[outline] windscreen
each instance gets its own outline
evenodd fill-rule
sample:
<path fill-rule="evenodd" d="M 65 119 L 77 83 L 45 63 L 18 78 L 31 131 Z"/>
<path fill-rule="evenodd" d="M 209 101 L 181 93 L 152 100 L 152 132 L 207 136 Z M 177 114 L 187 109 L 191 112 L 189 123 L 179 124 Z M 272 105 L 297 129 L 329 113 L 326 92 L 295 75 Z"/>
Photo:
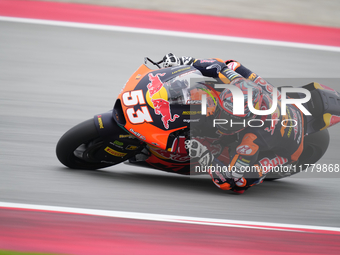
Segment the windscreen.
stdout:
<path fill-rule="evenodd" d="M 168 100 L 171 105 L 177 104 L 184 105 L 201 105 L 202 99 L 202 95 L 205 94 L 206 96 L 206 103 L 208 108 L 215 107 L 217 102 L 217 98 L 219 94 L 214 88 L 214 84 L 218 83 L 217 80 L 207 77 L 202 76 L 199 71 L 192 71 L 171 79 L 164 83 L 164 87 L 166 88 L 168 95 Z"/>

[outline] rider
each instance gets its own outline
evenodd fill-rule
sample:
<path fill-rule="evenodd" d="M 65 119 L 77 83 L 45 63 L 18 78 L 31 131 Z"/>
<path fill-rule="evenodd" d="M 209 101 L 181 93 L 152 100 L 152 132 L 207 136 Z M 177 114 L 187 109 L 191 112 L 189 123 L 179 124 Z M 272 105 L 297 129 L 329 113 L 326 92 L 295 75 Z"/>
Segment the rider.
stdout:
<path fill-rule="evenodd" d="M 214 157 L 207 147 L 192 137 L 186 141 L 186 147 L 191 157 L 198 157 L 200 165 L 207 169 L 215 185 L 224 190 L 231 190 L 238 193 L 242 193 L 251 186 L 262 183 L 269 171 L 279 171 L 286 173 L 291 171 L 291 164 L 297 161 L 303 150 L 303 143 L 305 135 L 319 130 L 327 124 L 322 118 L 324 110 L 320 93 L 320 84 L 312 83 L 304 87 L 312 92 L 312 100 L 303 105 L 314 115 L 308 118 L 294 105 L 286 104 L 286 114 L 282 116 L 280 106 L 272 113 L 268 115 L 254 115 L 245 101 L 245 115 L 232 115 L 233 101 L 229 90 L 225 89 L 220 95 L 215 114 L 215 119 L 234 121 L 235 125 L 228 125 L 221 121 L 216 125 L 218 131 L 221 135 L 221 139 L 227 135 L 235 135 L 235 142 L 229 146 L 230 162 L 228 166 Z M 278 96 L 278 105 L 280 105 L 280 91 L 273 95 L 274 87 L 255 73 L 251 71 L 235 60 L 207 59 L 197 59 L 190 57 L 178 57 L 170 53 L 163 57 L 163 67 L 173 67 L 179 65 L 191 65 L 196 68 L 205 76 L 219 78 L 222 82 L 236 86 L 241 89 L 247 99 L 245 89 L 252 88 L 254 108 L 258 110 L 272 109 L 273 96 Z M 303 98 L 303 94 L 289 95 Z M 316 123 L 324 123 L 319 128 Z"/>

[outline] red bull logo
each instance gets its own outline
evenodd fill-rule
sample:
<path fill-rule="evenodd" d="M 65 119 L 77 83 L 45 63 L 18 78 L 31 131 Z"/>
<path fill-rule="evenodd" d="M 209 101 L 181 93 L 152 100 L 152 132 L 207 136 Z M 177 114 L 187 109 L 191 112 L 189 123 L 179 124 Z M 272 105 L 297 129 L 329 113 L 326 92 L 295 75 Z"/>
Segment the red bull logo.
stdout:
<path fill-rule="evenodd" d="M 340 116 L 332 115 L 330 122 L 330 126 L 334 125 L 339 122 L 340 122 Z"/>
<path fill-rule="evenodd" d="M 157 157 L 162 159 L 171 160 L 179 162 L 185 162 L 190 161 L 190 157 L 187 152 L 185 148 L 185 140 L 186 140 L 184 136 L 180 136 L 174 140 L 172 147 L 172 150 L 170 151 L 163 150 L 156 147 L 149 147 L 150 151 Z"/>
<path fill-rule="evenodd" d="M 327 113 L 325 114 L 324 114 L 323 118 L 326 125 L 321 130 L 325 129 L 326 128 L 336 124 L 336 123 L 340 122 L 340 116 L 329 114 L 331 113 Z"/>
<path fill-rule="evenodd" d="M 174 122 L 176 118 L 180 117 L 178 116 L 180 115 L 176 114 L 172 117 L 171 118 L 170 104 L 169 102 L 163 99 L 151 99 L 152 102 L 155 108 L 154 109 L 155 114 L 159 115 L 163 115 L 161 119 L 165 128 L 168 129 L 169 127 L 169 123 L 167 122 Z"/>
<path fill-rule="evenodd" d="M 324 89 L 332 91 L 335 95 L 339 96 L 338 92 L 335 90 L 325 85 L 320 84 L 320 86 Z"/>
<path fill-rule="evenodd" d="M 271 159 L 270 159 L 266 157 L 262 159 L 259 161 L 262 166 L 263 170 L 263 174 L 265 174 L 271 170 L 272 168 L 277 166 L 282 165 L 288 162 L 288 159 L 280 156 L 276 156 L 275 158 Z"/>
<path fill-rule="evenodd" d="M 272 116 L 271 126 L 270 127 L 266 127 L 264 130 L 271 133 L 272 136 L 273 134 L 276 126 L 279 121 L 278 117 L 278 113 L 276 112 L 274 112 L 274 114 Z"/>
<path fill-rule="evenodd" d="M 163 86 L 163 84 L 159 77 L 159 76 L 163 76 L 167 73 L 158 73 L 155 75 L 152 74 L 152 73 L 148 74 L 148 75 L 150 82 L 147 86 L 148 90 L 149 90 L 150 96 L 151 97 L 160 90 Z"/>

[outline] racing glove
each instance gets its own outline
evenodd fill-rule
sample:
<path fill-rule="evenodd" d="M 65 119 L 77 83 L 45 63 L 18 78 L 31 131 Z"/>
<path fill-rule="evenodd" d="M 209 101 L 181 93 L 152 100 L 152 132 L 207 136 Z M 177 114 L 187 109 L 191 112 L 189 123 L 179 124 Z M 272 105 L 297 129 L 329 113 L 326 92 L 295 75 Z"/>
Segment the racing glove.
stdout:
<path fill-rule="evenodd" d="M 198 160 L 199 164 L 203 167 L 207 167 L 210 166 L 214 158 L 214 157 L 211 152 L 207 149 L 208 148 L 196 140 L 186 140 L 185 143 L 185 148 L 188 150 L 189 154 L 190 157 L 195 158 L 197 157 L 201 159 Z"/>
<path fill-rule="evenodd" d="M 188 151 L 190 157 L 196 158 L 200 158 L 198 162 L 202 168 L 208 172 L 216 186 L 223 190 L 229 190 L 235 188 L 235 182 L 225 166 L 217 164 L 212 165 L 213 161 L 214 161 L 214 157 L 210 151 L 206 147 L 196 140 L 187 140 L 185 143 L 185 147 Z"/>
<path fill-rule="evenodd" d="M 189 57 L 183 56 L 179 58 L 172 53 L 168 53 L 170 54 L 166 54 L 163 58 L 163 66 L 164 68 L 176 66 L 181 65 L 192 65 L 195 59 L 191 57 Z"/>

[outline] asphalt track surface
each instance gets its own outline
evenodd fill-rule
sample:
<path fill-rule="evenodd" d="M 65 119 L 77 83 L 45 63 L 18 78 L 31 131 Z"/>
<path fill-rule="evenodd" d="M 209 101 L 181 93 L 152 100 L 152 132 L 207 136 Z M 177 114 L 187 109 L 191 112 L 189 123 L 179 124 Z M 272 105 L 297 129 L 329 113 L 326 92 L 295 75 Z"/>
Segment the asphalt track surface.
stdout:
<path fill-rule="evenodd" d="M 273 182 L 268 182 L 253 188 L 241 196 L 218 190 L 208 177 L 190 178 L 121 164 L 104 170 L 96 171 L 78 171 L 67 169 L 60 164 L 55 156 L 55 144 L 65 131 L 82 121 L 90 118 L 95 114 L 110 110 L 123 84 L 142 62 L 145 55 L 157 60 L 170 51 L 180 55 L 189 55 L 203 58 L 214 56 L 237 59 L 264 77 L 274 78 L 279 77 L 302 78 L 309 80 L 338 76 L 340 52 L 304 50 L 286 47 L 268 46 L 152 35 L 82 29 L 8 22 L 0 22 L 0 76 L 1 82 L 0 163 L 1 167 L 0 190 L 0 201 L 99 209 L 215 218 L 301 224 L 339 227 L 340 198 L 339 175 L 333 175 L 329 178 L 321 178 L 317 175 L 308 174 Z M 332 140 L 328 151 L 319 163 L 339 164 L 339 126 L 330 128 Z M 340 85 L 331 80 L 335 84 L 326 84 L 340 91 Z"/>

